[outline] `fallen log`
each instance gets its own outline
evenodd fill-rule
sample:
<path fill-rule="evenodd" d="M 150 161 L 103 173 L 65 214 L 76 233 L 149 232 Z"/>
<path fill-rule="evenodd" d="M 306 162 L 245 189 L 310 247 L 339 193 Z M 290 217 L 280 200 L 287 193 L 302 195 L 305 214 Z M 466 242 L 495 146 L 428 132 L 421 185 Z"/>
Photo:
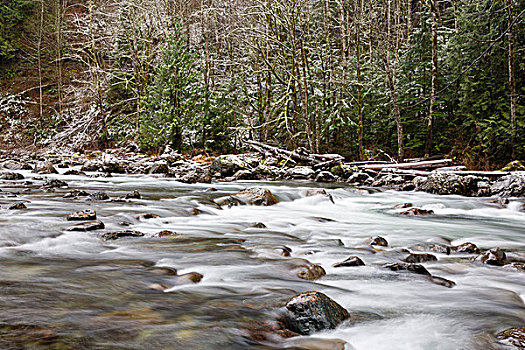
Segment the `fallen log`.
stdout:
<path fill-rule="evenodd" d="M 450 159 L 443 159 L 441 160 L 427 161 L 407 163 L 402 163 L 394 164 L 396 163 L 384 164 L 371 164 L 359 166 L 360 169 L 364 169 L 379 170 L 388 168 L 405 169 L 433 169 L 451 165 L 453 161 Z"/>
<path fill-rule="evenodd" d="M 256 150 L 261 153 L 269 153 L 274 156 L 291 160 L 304 163 L 307 165 L 319 165 L 323 163 L 335 163 L 343 161 L 344 157 L 340 155 L 336 154 L 313 154 L 302 148 L 298 149 L 294 151 L 290 151 L 279 148 L 272 146 L 257 141 L 249 140 L 245 142 L 247 142 L 250 146 Z"/>
<path fill-rule="evenodd" d="M 426 177 L 436 172 L 440 173 L 453 174 L 462 176 L 466 176 L 491 177 L 500 177 L 505 176 L 510 174 L 510 172 L 494 171 L 487 171 L 455 170 L 441 171 L 442 167 L 433 171 L 426 171 L 405 169 L 387 168 L 381 169 L 381 173 L 390 173 L 397 174 L 403 176 L 422 176 Z"/>

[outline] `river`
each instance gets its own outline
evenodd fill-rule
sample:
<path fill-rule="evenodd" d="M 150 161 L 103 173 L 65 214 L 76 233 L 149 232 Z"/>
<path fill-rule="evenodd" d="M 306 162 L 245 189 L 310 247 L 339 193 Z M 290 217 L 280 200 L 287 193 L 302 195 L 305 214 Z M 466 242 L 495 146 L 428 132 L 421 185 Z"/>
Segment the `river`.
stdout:
<path fill-rule="evenodd" d="M 27 179 L 1 183 L 0 239 L 0 348 L 5 349 L 265 349 L 273 346 L 257 344 L 248 338 L 246 329 L 254 322 L 268 319 L 294 295 L 306 291 L 321 291 L 347 309 L 352 318 L 335 329 L 317 333 L 312 337 L 345 340 L 356 350 L 387 349 L 493 349 L 493 335 L 501 330 L 525 324 L 525 274 L 504 268 L 472 263 L 472 255 L 434 253 L 439 261 L 423 263 L 430 273 L 456 282 L 455 288 L 444 288 L 416 275 L 395 273 L 380 266 L 401 260 L 415 245 L 475 243 L 482 250 L 499 246 L 515 257 L 525 260 L 525 213 L 518 211 L 518 201 L 512 200 L 505 208 L 484 198 L 432 195 L 421 192 L 380 191 L 337 185 L 325 185 L 334 202 L 325 196 L 305 197 L 306 189 L 321 185 L 308 182 L 239 182 L 187 185 L 169 179 L 140 175 L 91 178 L 83 176 L 49 175 L 67 182 L 70 188 L 47 192 L 41 189 L 43 178 L 28 171 L 21 171 Z M 268 187 L 281 202 L 271 207 L 245 206 L 219 209 L 211 200 L 251 186 Z M 85 209 L 94 209 L 107 228 L 90 232 L 70 232 L 66 214 Z M 62 198 L 71 189 L 106 192 L 112 197 L 138 190 L 143 198 L 120 202 Z M 327 275 L 315 281 L 299 280 L 293 269 L 307 261 L 323 265 Z M 401 217 L 397 205 L 406 202 L 435 211 L 432 216 Z M 143 232 L 145 237 L 103 241 L 100 232 L 131 229 Z M 179 275 L 194 272 L 204 275 L 199 283 L 180 284 L 178 277 L 159 267 L 175 268 Z M 360 267 L 331 267 L 351 255 L 358 255 L 367 265 Z M 389 247 L 370 247 L 368 239 L 377 234 L 387 239 Z M 7 204 L 26 200 L 26 210 L 6 210 Z M 154 235 L 161 230 L 176 231 L 176 237 L 159 238 Z M 141 213 L 158 214 L 158 218 L 137 220 L 134 216 Z M 163 292 L 148 288 L 159 283 L 171 286 Z M 291 256 L 282 256 L 282 245 L 291 248 Z M 254 227 L 254 223 L 263 223 L 265 227 Z M 212 186 L 218 191 L 203 191 Z M 16 198 L 8 194 L 19 191 Z"/>

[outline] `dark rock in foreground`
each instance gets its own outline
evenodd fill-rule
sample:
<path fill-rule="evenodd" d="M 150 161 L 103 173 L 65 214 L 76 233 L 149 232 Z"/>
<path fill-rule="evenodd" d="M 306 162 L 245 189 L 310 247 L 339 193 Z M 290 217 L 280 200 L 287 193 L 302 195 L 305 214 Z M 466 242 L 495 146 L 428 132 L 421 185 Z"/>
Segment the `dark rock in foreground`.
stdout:
<path fill-rule="evenodd" d="M 462 253 L 475 254 L 480 254 L 480 250 L 479 249 L 475 244 L 470 242 L 467 242 L 462 244 L 451 248 L 454 251 Z"/>
<path fill-rule="evenodd" d="M 5 180 L 21 180 L 25 178 L 22 174 L 17 173 L 13 172 L 3 172 L 5 173 L 0 174 L 0 179 Z"/>
<path fill-rule="evenodd" d="M 104 192 L 95 192 L 91 194 L 90 194 L 88 199 L 90 200 L 97 201 L 109 200 L 111 198 Z"/>
<path fill-rule="evenodd" d="M 67 220 L 70 221 L 92 220 L 95 220 L 97 216 L 95 211 L 90 209 L 86 209 L 86 210 L 75 212 L 71 214 L 67 215 Z"/>
<path fill-rule="evenodd" d="M 125 195 L 125 199 L 141 199 L 141 194 L 137 191 L 136 190 L 132 192 Z"/>
<path fill-rule="evenodd" d="M 300 266 L 298 269 L 297 276 L 302 279 L 309 280 L 309 281 L 316 280 L 320 278 L 325 275 L 326 275 L 326 271 L 319 265 L 315 264 L 307 264 L 309 265 Z"/>
<path fill-rule="evenodd" d="M 377 237 L 373 237 L 370 242 L 369 245 L 384 246 L 384 247 L 388 246 L 388 243 L 386 239 L 380 236 L 375 236 Z"/>
<path fill-rule="evenodd" d="M 383 265 L 383 267 L 395 272 L 398 272 L 403 271 L 417 274 L 430 276 L 431 275 L 429 271 L 423 266 L 419 264 L 401 263 L 391 263 L 393 264 L 389 264 Z"/>
<path fill-rule="evenodd" d="M 505 265 L 506 259 L 506 255 L 504 251 L 499 248 L 492 248 L 476 258 L 476 260 L 477 260 L 485 264 L 497 266 L 501 266 Z"/>
<path fill-rule="evenodd" d="M 408 263 L 419 263 L 431 261 L 437 261 L 437 260 L 436 256 L 432 255 L 433 254 L 423 253 L 421 254 L 411 253 L 403 260 Z"/>
<path fill-rule="evenodd" d="M 432 210 L 428 210 L 417 208 L 411 208 L 411 209 L 401 212 L 400 215 L 410 216 L 429 215 L 434 214 L 434 211 Z"/>
<path fill-rule="evenodd" d="M 133 230 L 123 230 L 121 231 L 107 232 L 101 235 L 101 237 L 105 240 L 114 240 L 125 237 L 141 237 L 145 235 L 142 232 Z"/>
<path fill-rule="evenodd" d="M 27 209 L 26 205 L 24 203 L 20 202 L 16 203 L 9 205 L 7 209 L 12 210 L 18 210 Z"/>
<path fill-rule="evenodd" d="M 496 335 L 497 343 L 498 345 L 502 346 L 502 350 L 521 350 L 525 349 L 525 327 L 515 327 L 517 328 L 512 328 L 505 330 L 501 332 Z"/>
<path fill-rule="evenodd" d="M 284 318 L 284 323 L 289 330 L 302 335 L 308 335 L 318 331 L 335 328 L 346 319 L 350 318 L 349 312 L 333 300 L 324 294 L 319 292 L 306 292 L 293 297 L 286 305 L 287 312 Z"/>
<path fill-rule="evenodd" d="M 363 266 L 366 264 L 357 256 L 350 256 L 350 257 L 341 262 L 336 263 L 332 266 L 335 267 L 350 267 L 359 266 Z"/>
<path fill-rule="evenodd" d="M 92 231 L 100 229 L 104 229 L 105 227 L 104 223 L 100 221 L 94 221 L 90 222 L 82 223 L 75 225 L 71 226 L 67 228 L 67 231 Z"/>
<path fill-rule="evenodd" d="M 278 199 L 274 196 L 270 190 L 262 188 L 257 187 L 253 187 L 236 193 L 230 196 L 222 197 L 215 200 L 216 203 L 222 206 L 228 205 L 226 206 L 247 205 L 256 205 L 269 206 L 279 203 Z"/>
<path fill-rule="evenodd" d="M 431 276 L 428 277 L 431 282 L 435 284 L 443 286 L 448 288 L 452 288 L 457 285 L 456 284 L 456 283 L 450 280 L 440 277 L 431 275 Z"/>

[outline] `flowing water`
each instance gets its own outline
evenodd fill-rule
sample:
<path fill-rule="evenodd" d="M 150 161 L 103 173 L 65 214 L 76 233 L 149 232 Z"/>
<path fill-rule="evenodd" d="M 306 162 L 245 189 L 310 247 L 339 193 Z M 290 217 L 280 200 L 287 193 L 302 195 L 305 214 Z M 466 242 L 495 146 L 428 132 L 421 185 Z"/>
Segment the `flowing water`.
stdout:
<path fill-rule="evenodd" d="M 78 176 L 50 175 L 68 182 L 70 188 L 47 192 L 40 189 L 43 180 L 28 172 L 22 172 L 27 180 L 5 182 L 1 185 L 0 238 L 0 349 L 231 349 L 268 348 L 250 340 L 246 331 L 253 322 L 268 319 L 295 294 L 313 290 L 323 292 L 350 311 L 352 318 L 335 329 L 314 334 L 316 338 L 343 339 L 357 349 L 492 349 L 492 335 L 504 329 L 525 324 L 525 273 L 471 262 L 468 254 L 437 254 L 438 261 L 424 264 L 431 273 L 454 281 L 457 285 L 451 289 L 436 285 L 417 275 L 396 273 L 381 268 L 382 264 L 399 261 L 407 254 L 401 249 L 429 243 L 458 244 L 469 241 L 484 249 L 501 247 L 516 258 L 525 260 L 525 214 L 518 210 L 519 202 L 512 200 L 506 209 L 485 199 L 454 196 L 437 196 L 419 192 L 374 191 L 338 185 L 327 188 L 335 203 L 324 196 L 305 197 L 306 190 L 317 185 L 307 182 L 243 182 L 187 185 L 168 179 L 145 176 L 117 176 L 109 178 L 90 178 Z M 270 189 L 281 202 L 271 207 L 247 206 L 220 209 L 212 204 L 213 199 L 254 185 Z M 91 232 L 68 232 L 67 213 L 92 208 L 107 228 Z M 95 201 L 62 198 L 70 189 L 99 190 L 118 197 L 137 189 L 143 197 L 125 202 Z M 297 278 L 295 268 L 307 261 L 322 265 L 328 274 L 315 282 Z M 145 237 L 103 241 L 99 233 L 132 228 L 145 233 Z M 433 216 L 405 217 L 393 206 L 406 202 L 435 212 Z M 178 284 L 177 277 L 158 267 L 172 267 L 180 274 L 196 271 L 204 276 L 200 283 Z M 334 268 L 333 263 L 346 259 L 349 255 L 359 255 L 367 266 Z M 379 234 L 388 240 L 389 248 L 375 249 L 368 245 L 368 238 Z M 6 210 L 7 204 L 27 200 L 27 210 Z M 177 237 L 159 238 L 153 235 L 162 230 L 176 231 Z M 160 217 L 139 221 L 133 216 L 144 212 L 156 214 Z M 171 287 L 163 292 L 147 288 L 157 282 Z M 292 248 L 291 257 L 281 256 L 281 246 Z M 217 192 L 202 191 L 212 185 Z M 267 228 L 252 227 L 261 221 Z M 20 192 L 16 198 L 8 192 Z"/>

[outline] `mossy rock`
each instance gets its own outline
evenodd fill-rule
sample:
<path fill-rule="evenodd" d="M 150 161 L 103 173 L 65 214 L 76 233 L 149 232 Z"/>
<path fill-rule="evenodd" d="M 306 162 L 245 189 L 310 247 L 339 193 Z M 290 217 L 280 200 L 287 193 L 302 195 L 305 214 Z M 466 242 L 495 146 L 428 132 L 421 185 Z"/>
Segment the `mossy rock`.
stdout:
<path fill-rule="evenodd" d="M 516 161 L 509 162 L 506 166 L 501 169 L 501 171 L 525 171 L 525 166 L 518 160 L 514 160 Z"/>

